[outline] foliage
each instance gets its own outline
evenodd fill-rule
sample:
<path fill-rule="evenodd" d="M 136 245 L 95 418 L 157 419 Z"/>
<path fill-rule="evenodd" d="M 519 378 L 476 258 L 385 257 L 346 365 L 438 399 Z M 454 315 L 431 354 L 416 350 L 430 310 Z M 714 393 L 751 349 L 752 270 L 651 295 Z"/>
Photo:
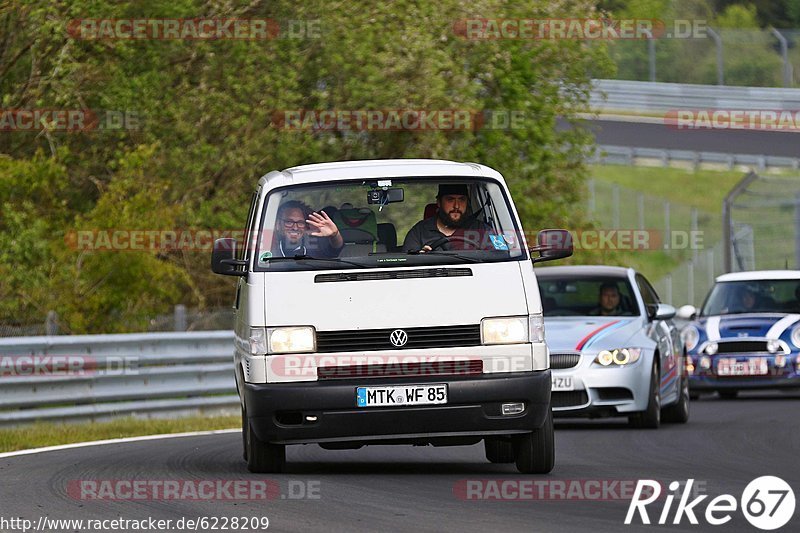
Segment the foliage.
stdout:
<path fill-rule="evenodd" d="M 556 129 L 558 116 L 570 121 L 588 109 L 589 81 L 611 72 L 604 47 L 576 41 L 465 40 L 454 33 L 454 21 L 466 18 L 594 17 L 590 0 L 505 2 L 495 0 L 423 2 L 407 0 L 375 5 L 257 0 L 244 4 L 222 0 L 118 1 L 107 0 L 11 0 L 0 4 L 0 109 L 92 109 L 125 112 L 138 118 L 139 127 L 67 133 L 54 130 L 0 133 L 0 297 L 0 322 L 39 322 L 49 308 L 59 312 L 63 328 L 74 333 L 140 329 L 144 319 L 180 302 L 194 307 L 229 305 L 232 282 L 209 273 L 207 252 L 150 250 L 116 252 L 76 249 L 75 231 L 193 229 L 238 230 L 244 223 L 249 197 L 258 177 L 273 169 L 320 161 L 378 158 L 428 157 L 480 161 L 501 170 L 508 178 L 527 228 L 586 225 L 582 213 L 575 209 L 585 174 L 583 155 L 592 138 L 584 129 Z M 400 108 L 523 111 L 524 128 L 510 130 L 365 132 L 287 131 L 272 124 L 273 110 L 328 109 L 396 109 Z M 73 38 L 67 31 L 73 18 L 271 18 L 286 30 L 290 21 L 320 21 L 319 36 L 262 40 L 97 40 Z"/>

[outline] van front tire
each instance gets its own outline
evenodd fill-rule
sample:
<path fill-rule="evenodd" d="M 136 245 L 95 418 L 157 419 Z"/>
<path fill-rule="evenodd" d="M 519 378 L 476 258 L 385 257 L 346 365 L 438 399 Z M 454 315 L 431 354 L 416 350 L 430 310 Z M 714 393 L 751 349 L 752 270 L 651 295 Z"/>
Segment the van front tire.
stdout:
<path fill-rule="evenodd" d="M 549 410 L 543 426 L 528 434 L 516 437 L 513 439 L 515 457 L 517 469 L 522 473 L 529 474 L 545 474 L 551 472 L 554 467 L 555 459 L 554 432 L 552 411 Z"/>
<path fill-rule="evenodd" d="M 247 467 L 250 472 L 255 473 L 279 473 L 283 471 L 286 462 L 285 455 L 285 445 L 279 445 L 266 443 L 258 439 L 254 432 L 250 423 L 245 418 L 246 424 L 245 453 L 247 460 Z"/>

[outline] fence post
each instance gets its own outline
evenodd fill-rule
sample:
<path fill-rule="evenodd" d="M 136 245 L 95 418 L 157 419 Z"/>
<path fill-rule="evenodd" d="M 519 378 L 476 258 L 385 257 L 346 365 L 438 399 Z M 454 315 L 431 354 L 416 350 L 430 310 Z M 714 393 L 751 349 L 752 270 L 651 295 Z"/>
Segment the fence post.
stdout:
<path fill-rule="evenodd" d="M 670 243 L 671 236 L 670 233 L 670 201 L 664 201 L 664 214 L 665 218 L 664 237 L 663 239 L 664 243 Z"/>
<path fill-rule="evenodd" d="M 714 249 L 713 247 L 707 250 L 708 275 L 709 290 L 712 286 L 713 287 L 715 279 L 714 270 L 715 269 L 714 262 Z"/>
<path fill-rule="evenodd" d="M 618 184 L 614 184 L 612 188 L 613 216 L 612 225 L 614 229 L 618 229 L 620 225 L 620 188 Z"/>
<path fill-rule="evenodd" d="M 698 230 L 698 213 L 697 209 L 693 207 L 691 210 L 691 219 L 690 234 L 689 243 L 692 244 L 693 243 Z M 698 251 L 696 247 L 692 245 L 692 258 L 696 263 L 698 256 Z"/>
<path fill-rule="evenodd" d="M 665 284 L 667 295 L 667 300 L 670 304 L 674 304 L 673 300 L 672 287 L 672 274 L 667 274 L 665 280 Z"/>
<path fill-rule="evenodd" d="M 637 196 L 637 201 L 638 223 L 638 229 L 645 229 L 644 204 L 644 196 L 641 192 Z"/>
<path fill-rule="evenodd" d="M 51 310 L 47 312 L 45 324 L 45 335 L 49 336 L 58 335 L 59 326 L 58 325 L 58 316 L 56 311 Z"/>
<path fill-rule="evenodd" d="M 688 269 L 687 276 L 687 299 L 689 304 L 695 305 L 694 290 L 694 261 L 689 260 L 687 265 Z"/>
<path fill-rule="evenodd" d="M 588 182 L 588 210 L 590 214 L 593 214 L 595 210 L 596 197 L 595 192 L 595 180 L 591 178 Z"/>
<path fill-rule="evenodd" d="M 714 40 L 716 47 L 717 69 L 717 85 L 724 85 L 724 73 L 723 50 L 723 43 L 720 34 L 716 32 L 711 28 L 707 26 L 708 35 Z"/>
<path fill-rule="evenodd" d="M 770 30 L 776 37 L 780 43 L 782 60 L 783 60 L 783 86 L 788 88 L 792 86 L 793 71 L 791 63 L 788 56 L 788 44 L 787 40 L 779 31 L 774 28 L 770 28 Z"/>
<path fill-rule="evenodd" d="M 174 331 L 187 331 L 187 321 L 186 306 L 182 304 L 179 304 L 174 307 Z"/>
<path fill-rule="evenodd" d="M 649 82 L 656 82 L 656 58 L 655 41 L 652 35 L 648 35 L 648 46 L 649 68 Z"/>

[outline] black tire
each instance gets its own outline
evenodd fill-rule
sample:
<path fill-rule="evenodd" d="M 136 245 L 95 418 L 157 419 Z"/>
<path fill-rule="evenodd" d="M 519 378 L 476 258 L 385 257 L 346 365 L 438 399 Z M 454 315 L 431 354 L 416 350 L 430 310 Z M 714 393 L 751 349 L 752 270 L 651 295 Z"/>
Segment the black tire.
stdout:
<path fill-rule="evenodd" d="M 660 425 L 661 406 L 660 389 L 660 374 L 658 364 L 658 353 L 656 353 L 652 368 L 650 380 L 650 387 L 648 397 L 648 405 L 646 410 L 629 416 L 629 422 L 632 427 L 640 429 L 657 429 Z"/>
<path fill-rule="evenodd" d="M 515 461 L 514 447 L 511 440 L 505 439 L 501 437 L 485 437 L 484 442 L 486 459 L 492 463 L 501 464 L 514 463 Z"/>
<path fill-rule="evenodd" d="M 246 421 L 246 446 L 247 466 L 249 471 L 253 473 L 279 473 L 285 468 L 285 446 L 268 443 L 259 440 L 255 434 L 249 421 Z"/>
<path fill-rule="evenodd" d="M 669 423 L 678 423 L 682 424 L 688 422 L 690 415 L 689 408 L 690 398 L 690 394 L 688 386 L 688 379 L 682 376 L 681 381 L 681 385 L 678 402 L 665 408 L 662 413 L 662 420 Z"/>
<path fill-rule="evenodd" d="M 242 434 L 243 454 L 243 458 L 246 462 L 248 459 L 248 452 L 247 439 L 248 431 L 247 424 L 248 424 L 246 412 L 243 405 L 241 409 L 242 423 Z"/>
<path fill-rule="evenodd" d="M 516 466 L 519 472 L 527 474 L 545 474 L 551 472 L 554 467 L 555 459 L 555 449 L 552 411 L 549 410 L 543 426 L 528 434 L 514 437 L 513 441 Z"/>
<path fill-rule="evenodd" d="M 731 400 L 736 398 L 738 394 L 738 390 L 719 390 L 717 391 L 721 399 Z"/>
<path fill-rule="evenodd" d="M 699 399 L 701 396 L 701 394 L 697 392 L 691 392 L 690 390 L 690 400 L 694 401 L 699 400 Z"/>

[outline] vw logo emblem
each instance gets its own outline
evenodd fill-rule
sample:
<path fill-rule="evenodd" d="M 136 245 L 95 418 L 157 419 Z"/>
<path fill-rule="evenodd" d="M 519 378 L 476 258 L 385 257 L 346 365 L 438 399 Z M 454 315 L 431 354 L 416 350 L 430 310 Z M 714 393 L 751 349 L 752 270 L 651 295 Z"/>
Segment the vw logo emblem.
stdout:
<path fill-rule="evenodd" d="M 391 344 L 397 347 L 401 347 L 405 345 L 408 341 L 408 335 L 404 330 L 400 329 L 395 329 L 397 330 L 392 331 L 390 335 L 390 340 Z"/>

